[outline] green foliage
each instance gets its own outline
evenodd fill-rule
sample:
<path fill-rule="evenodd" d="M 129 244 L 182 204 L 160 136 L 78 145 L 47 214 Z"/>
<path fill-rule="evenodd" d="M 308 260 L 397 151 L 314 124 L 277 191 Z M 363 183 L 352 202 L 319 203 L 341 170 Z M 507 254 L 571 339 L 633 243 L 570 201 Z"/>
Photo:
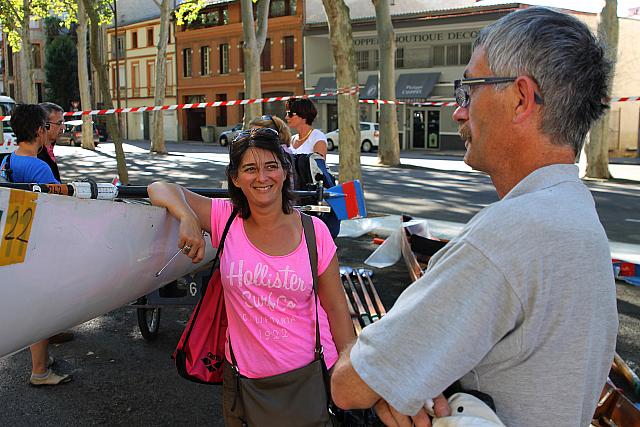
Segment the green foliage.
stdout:
<path fill-rule="evenodd" d="M 77 64 L 77 50 L 72 37 L 68 35 L 62 35 L 54 39 L 46 45 L 45 79 L 46 99 L 56 103 L 68 110 L 71 100 L 80 100 L 79 94 Z"/>
<path fill-rule="evenodd" d="M 6 32 L 7 41 L 15 53 L 20 50 L 20 37 L 18 31 L 20 27 L 20 23 L 24 15 L 24 12 L 22 8 L 22 0 L 2 0 L 0 3 L 0 26 L 5 34 Z"/>
<path fill-rule="evenodd" d="M 193 0 L 182 3 L 174 13 L 176 18 L 176 25 L 181 26 L 190 23 L 196 20 L 200 11 L 204 7 L 205 1 L 203 0 Z"/>
<path fill-rule="evenodd" d="M 103 25 L 111 23 L 113 19 L 113 12 L 112 8 L 113 4 L 113 0 L 92 0 L 89 2 L 97 14 L 98 20 L 98 25 Z M 85 6 L 87 3 L 85 1 Z"/>
<path fill-rule="evenodd" d="M 48 43 L 50 42 L 61 34 L 62 20 L 59 18 L 54 16 L 51 16 L 44 18 L 44 25 L 47 42 Z"/>
<path fill-rule="evenodd" d="M 70 24 L 76 20 L 77 8 L 77 3 L 73 0 L 29 0 L 29 9 L 27 12 L 30 17 L 35 20 L 44 19 L 54 16 L 59 18 L 63 25 L 69 28 Z M 19 33 L 25 13 L 23 0 L 0 0 L 0 26 L 7 36 L 7 40 L 15 53 L 21 49 L 21 42 Z"/>

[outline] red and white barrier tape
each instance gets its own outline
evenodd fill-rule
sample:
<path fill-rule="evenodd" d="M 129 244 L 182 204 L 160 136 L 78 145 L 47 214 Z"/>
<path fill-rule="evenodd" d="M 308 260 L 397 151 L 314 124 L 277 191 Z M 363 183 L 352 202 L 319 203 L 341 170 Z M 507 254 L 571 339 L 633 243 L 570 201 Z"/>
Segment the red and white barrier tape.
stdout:
<path fill-rule="evenodd" d="M 611 97 L 610 102 L 623 102 L 632 101 L 630 102 L 636 101 L 640 101 L 640 96 L 633 96 L 631 97 L 624 97 L 612 98 Z"/>
<path fill-rule="evenodd" d="M 174 105 L 132 107 L 82 111 L 72 112 L 65 112 L 62 116 L 69 117 L 76 117 L 86 115 L 105 115 L 119 113 L 144 112 L 147 111 L 161 111 L 213 107 L 253 104 L 258 103 L 267 103 L 279 101 L 285 101 L 296 98 L 319 98 L 344 94 L 347 95 L 352 95 L 358 92 L 359 87 L 353 87 L 339 89 L 334 92 L 330 92 L 314 94 L 261 98 L 237 100 L 207 102 L 203 103 L 178 104 Z M 11 116 L 0 116 L 0 121 L 6 121 L 10 120 Z"/>
<path fill-rule="evenodd" d="M 253 104 L 256 103 L 267 103 L 279 101 L 284 101 L 296 98 L 320 98 L 342 94 L 347 95 L 353 95 L 359 91 L 358 87 L 352 87 L 339 89 L 334 92 L 330 92 L 314 94 L 251 99 L 220 101 L 201 103 L 182 104 L 159 106 L 150 106 L 118 108 L 71 112 L 66 112 L 62 115 L 66 117 L 76 117 L 86 115 L 105 115 L 117 113 L 146 112 L 144 111 L 161 111 L 213 107 Z M 445 101 L 436 101 L 416 102 L 410 103 L 401 101 L 381 100 L 382 99 L 364 100 L 360 99 L 359 102 L 369 104 L 396 104 L 394 105 L 409 104 L 415 106 L 457 106 L 457 102 Z M 611 98 L 609 102 L 629 102 L 640 101 L 640 96 L 633 96 L 631 97 L 625 97 Z M 11 116 L 0 116 L 0 121 L 6 121 L 10 120 Z"/>

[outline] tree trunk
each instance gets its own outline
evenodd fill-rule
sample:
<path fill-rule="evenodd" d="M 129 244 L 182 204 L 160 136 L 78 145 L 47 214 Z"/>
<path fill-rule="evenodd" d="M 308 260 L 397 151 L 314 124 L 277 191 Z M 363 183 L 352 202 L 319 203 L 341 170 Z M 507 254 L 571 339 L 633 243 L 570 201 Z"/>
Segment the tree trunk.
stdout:
<path fill-rule="evenodd" d="M 606 113 L 593 125 L 586 147 L 585 152 L 587 160 L 586 176 L 590 178 L 606 179 L 611 178 L 608 166 L 608 139 L 609 133 L 610 114 Z M 605 37 L 608 54 L 615 67 L 617 57 L 618 33 L 617 0 L 606 0 L 605 6 L 601 12 L 598 27 L 598 33 Z M 608 95 L 610 98 L 614 72 L 612 73 Z"/>
<path fill-rule="evenodd" d="M 21 47 L 18 56 L 18 65 L 20 78 L 16 79 L 19 88 L 18 92 L 20 97 L 19 102 L 32 104 L 37 102 L 37 96 L 35 91 L 35 87 L 33 79 L 33 71 L 32 48 L 30 38 L 30 20 L 31 16 L 30 9 L 30 0 L 23 0 L 23 17 L 20 28 Z"/>
<path fill-rule="evenodd" d="M 396 49 L 394 32 L 389 7 L 389 0 L 372 0 L 376 11 L 376 25 L 379 42 L 379 98 L 385 100 L 395 100 L 395 53 Z M 378 153 L 379 164 L 390 166 L 396 166 L 400 164 L 400 149 L 398 135 L 398 124 L 395 104 L 380 104 L 380 133 Z"/>
<path fill-rule="evenodd" d="M 336 66 L 336 79 L 338 88 L 352 87 L 358 85 L 355 55 L 349 10 L 343 0 L 323 0 L 324 9 L 328 18 L 329 32 L 333 55 Z M 339 180 L 343 182 L 361 178 L 360 147 L 359 104 L 359 95 L 342 94 L 337 96 L 338 100 L 338 123 L 340 131 L 339 158 Z"/>
<path fill-rule="evenodd" d="M 169 24 L 170 4 L 169 0 L 162 0 L 160 7 L 160 28 L 155 67 L 155 81 L 154 106 L 159 106 L 164 105 L 166 85 L 166 56 L 168 40 L 168 30 Z M 167 154 L 164 136 L 164 111 L 153 112 L 152 122 L 150 152 L 155 152 L 161 154 Z"/>
<path fill-rule="evenodd" d="M 244 60 L 245 88 L 245 98 L 258 98 L 262 97 L 261 86 L 260 63 L 260 58 L 266 39 L 269 5 L 271 0 L 262 0 L 258 2 L 257 17 L 257 28 L 254 22 L 252 0 L 241 0 L 242 18 L 244 42 L 243 47 Z M 244 127 L 248 127 L 248 123 L 254 118 L 262 114 L 262 104 L 245 104 L 245 114 L 243 119 Z"/>
<path fill-rule="evenodd" d="M 98 50 L 99 28 L 99 20 L 97 12 L 93 4 L 93 0 L 82 0 L 90 22 L 90 54 L 92 64 L 98 75 L 99 84 L 105 108 L 109 109 L 113 108 L 113 103 L 106 67 L 103 63 Z M 128 174 L 119 126 L 117 125 L 115 115 L 111 114 L 107 116 L 107 129 L 113 140 L 116 154 L 117 169 L 120 182 L 124 185 L 129 184 Z"/>
<path fill-rule="evenodd" d="M 79 87 L 81 103 L 81 110 L 85 111 L 92 109 L 89 87 L 88 67 L 87 58 L 87 17 L 82 0 L 78 0 L 78 16 L 77 37 L 78 69 Z M 82 147 L 91 150 L 95 150 L 93 136 L 94 132 L 91 117 L 83 114 L 82 119 Z"/>

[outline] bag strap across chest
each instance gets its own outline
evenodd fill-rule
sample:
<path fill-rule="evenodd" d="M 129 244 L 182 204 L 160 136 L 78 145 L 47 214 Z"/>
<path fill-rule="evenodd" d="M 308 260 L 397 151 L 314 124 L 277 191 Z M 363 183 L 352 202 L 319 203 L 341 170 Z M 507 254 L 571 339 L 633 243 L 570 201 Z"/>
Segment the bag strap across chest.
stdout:
<path fill-rule="evenodd" d="M 318 310 L 318 261 L 316 241 L 315 231 L 313 223 L 312 217 L 303 213 L 300 213 L 306 243 L 309 257 L 313 281 L 313 288 L 315 303 L 315 350 L 314 348 L 315 361 L 323 357 L 323 349 L 321 343 Z M 229 336 L 229 347 L 232 365 L 237 374 L 239 372 L 238 364 L 232 347 L 230 334 Z"/>
<path fill-rule="evenodd" d="M 13 172 L 10 165 L 10 161 L 12 157 L 12 152 L 5 157 L 5 158 L 4 162 L 2 166 L 2 170 L 3 170 L 7 181 L 11 183 L 14 182 L 13 177 Z"/>

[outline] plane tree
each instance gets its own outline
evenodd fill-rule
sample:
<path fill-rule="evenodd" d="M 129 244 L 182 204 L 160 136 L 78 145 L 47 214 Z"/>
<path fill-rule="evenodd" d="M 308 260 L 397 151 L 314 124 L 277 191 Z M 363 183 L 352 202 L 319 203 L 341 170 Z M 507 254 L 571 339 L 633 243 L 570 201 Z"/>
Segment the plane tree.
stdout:
<path fill-rule="evenodd" d="M 357 70 L 355 59 L 355 54 L 349 9 L 343 0 L 323 0 L 323 5 L 328 21 L 330 43 L 335 64 L 336 82 L 338 88 L 350 88 L 358 85 Z M 337 94 L 338 110 L 338 124 L 340 131 L 339 158 L 339 177 L 341 182 L 357 179 L 361 179 L 359 108 L 359 95 L 355 94 Z"/>
<path fill-rule="evenodd" d="M 77 4 L 77 27 L 76 31 L 77 37 L 77 49 L 78 61 L 77 59 L 79 89 L 81 105 L 81 110 L 92 110 L 91 96 L 89 86 L 88 62 L 87 53 L 88 17 L 86 13 L 83 1 L 79 0 Z M 82 148 L 93 150 L 95 149 L 93 138 L 93 127 L 91 117 L 83 114 L 82 119 Z"/>
<path fill-rule="evenodd" d="M 395 35 L 390 13 L 389 0 L 372 0 L 376 14 L 376 25 L 379 43 L 379 99 L 395 101 Z M 389 166 L 396 166 L 400 164 L 400 149 L 398 137 L 398 124 L 395 104 L 380 104 L 380 133 L 378 153 L 379 163 Z"/>
<path fill-rule="evenodd" d="M 97 74 L 99 87 L 104 108 L 109 109 L 114 108 L 107 71 L 107 67 L 104 63 L 99 46 L 100 34 L 99 30 L 100 26 L 110 23 L 113 17 L 113 13 L 110 7 L 110 0 L 77 0 L 83 2 L 84 9 L 88 19 L 90 34 L 89 33 L 90 46 L 89 50 L 92 65 Z M 126 166 L 126 161 L 122 143 L 122 138 L 119 127 L 114 113 L 107 116 L 107 130 L 113 141 L 116 154 L 117 171 L 120 182 L 125 185 L 129 184 L 128 172 Z M 79 70 L 80 74 L 89 71 L 85 70 Z M 81 53 L 79 48 L 79 54 L 86 55 L 86 51 Z"/>
<path fill-rule="evenodd" d="M 166 89 L 167 63 L 167 49 L 169 33 L 171 5 L 170 0 L 153 1 L 160 10 L 160 25 L 155 64 L 154 104 L 154 105 L 159 106 L 164 104 Z M 167 154 L 164 135 L 164 111 L 157 111 L 153 113 L 151 135 L 150 152 L 162 154 Z"/>
<path fill-rule="evenodd" d="M 590 132 L 585 149 L 587 161 L 586 176 L 590 178 L 607 179 L 611 177 L 608 165 L 608 143 L 610 116 L 609 111 L 595 123 Z M 611 61 L 615 64 L 617 57 L 618 33 L 617 0 L 606 0 L 605 4 L 599 16 L 598 33 L 605 38 L 608 54 Z M 613 73 L 611 79 L 609 86 L 608 96 L 611 97 L 611 88 L 613 81 Z"/>

